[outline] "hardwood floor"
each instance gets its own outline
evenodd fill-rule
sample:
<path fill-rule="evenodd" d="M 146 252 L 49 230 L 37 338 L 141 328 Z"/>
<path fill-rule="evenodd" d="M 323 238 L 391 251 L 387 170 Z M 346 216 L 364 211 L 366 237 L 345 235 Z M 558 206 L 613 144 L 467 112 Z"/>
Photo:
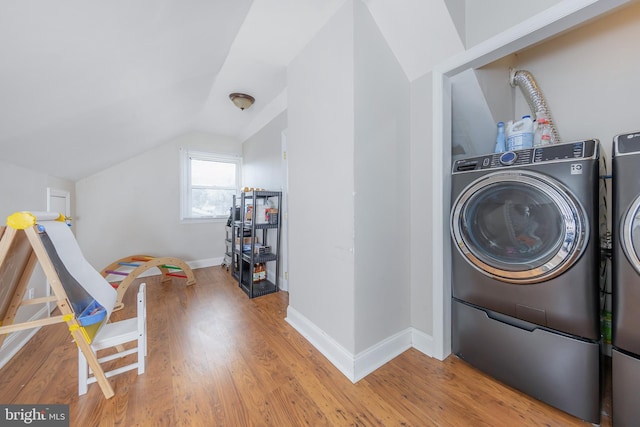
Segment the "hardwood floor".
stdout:
<path fill-rule="evenodd" d="M 139 376 L 133 371 L 110 378 L 116 394 L 112 399 L 105 400 L 97 384 L 90 385 L 87 395 L 77 397 L 77 350 L 63 324 L 44 327 L 0 372 L 0 404 L 69 404 L 71 426 L 379 426 L 583 426 L 588 424 L 499 383 L 452 356 L 442 362 L 410 349 L 354 385 L 285 321 L 288 293 L 281 292 L 249 300 L 221 267 L 195 270 L 197 285 L 186 288 L 178 279 L 173 284 L 161 285 L 157 276 L 137 280 L 125 295 L 125 309 L 114 314 L 114 320 L 135 315 L 135 294 L 140 280 L 147 283 L 149 352 L 146 372 Z M 611 425 L 609 417 L 603 416 L 602 426 Z"/>

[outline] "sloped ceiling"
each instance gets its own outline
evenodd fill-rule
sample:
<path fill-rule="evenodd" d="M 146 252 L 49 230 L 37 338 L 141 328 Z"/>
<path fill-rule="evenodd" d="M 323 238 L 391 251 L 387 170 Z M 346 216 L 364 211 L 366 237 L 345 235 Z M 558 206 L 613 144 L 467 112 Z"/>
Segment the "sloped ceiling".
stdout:
<path fill-rule="evenodd" d="M 274 103 L 286 103 L 286 67 L 291 60 L 347 0 L 139 0 L 92 1 L 80 0 L 3 0 L 0 4 L 0 160 L 73 181 L 83 178 L 191 130 L 199 130 L 244 139 Z M 382 0 L 364 0 L 411 81 L 427 71 L 437 57 L 445 57 L 461 45 L 448 18 L 443 0 L 405 0 L 400 8 Z M 256 105 L 244 111 L 235 108 L 228 98 L 230 92 L 247 92 L 256 98 Z M 453 37 L 453 49 L 440 38 L 433 40 L 433 25 Z M 437 50 L 437 55 L 424 56 L 428 48 Z"/>
<path fill-rule="evenodd" d="M 53 175 L 75 180 L 139 153 L 190 128 L 194 117 L 201 109 L 251 4 L 249 0 L 219 1 L 175 0 L 95 1 L 8 0 L 0 3 L 0 140 L 2 159 Z"/>

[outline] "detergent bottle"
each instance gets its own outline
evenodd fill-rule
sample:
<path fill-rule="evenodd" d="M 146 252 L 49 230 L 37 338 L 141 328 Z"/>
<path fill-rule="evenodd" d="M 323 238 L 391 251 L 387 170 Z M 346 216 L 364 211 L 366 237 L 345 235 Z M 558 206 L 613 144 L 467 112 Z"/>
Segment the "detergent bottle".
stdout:
<path fill-rule="evenodd" d="M 507 130 L 508 137 L 507 140 L 507 149 L 510 151 L 524 149 L 533 147 L 533 122 L 530 115 L 524 115 L 521 120 L 512 123 Z"/>

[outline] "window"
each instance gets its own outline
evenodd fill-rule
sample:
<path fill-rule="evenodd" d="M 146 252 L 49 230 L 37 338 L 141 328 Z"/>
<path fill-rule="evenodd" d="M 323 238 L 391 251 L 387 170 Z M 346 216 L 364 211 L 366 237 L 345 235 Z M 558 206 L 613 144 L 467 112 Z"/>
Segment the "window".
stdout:
<path fill-rule="evenodd" d="M 240 181 L 241 158 L 219 155 L 212 153 L 192 151 L 182 148 L 181 152 L 182 176 L 181 196 L 182 200 L 181 220 L 228 218 L 233 201 L 233 195 L 239 193 Z"/>

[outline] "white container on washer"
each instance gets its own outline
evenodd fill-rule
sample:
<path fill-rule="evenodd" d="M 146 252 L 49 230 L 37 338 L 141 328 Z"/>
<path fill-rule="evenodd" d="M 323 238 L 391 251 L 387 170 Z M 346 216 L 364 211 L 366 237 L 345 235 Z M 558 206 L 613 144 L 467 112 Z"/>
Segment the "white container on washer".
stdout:
<path fill-rule="evenodd" d="M 511 124 L 507 130 L 507 150 L 511 151 L 529 148 L 533 148 L 533 122 L 530 115 L 524 115 L 522 119 Z"/>

